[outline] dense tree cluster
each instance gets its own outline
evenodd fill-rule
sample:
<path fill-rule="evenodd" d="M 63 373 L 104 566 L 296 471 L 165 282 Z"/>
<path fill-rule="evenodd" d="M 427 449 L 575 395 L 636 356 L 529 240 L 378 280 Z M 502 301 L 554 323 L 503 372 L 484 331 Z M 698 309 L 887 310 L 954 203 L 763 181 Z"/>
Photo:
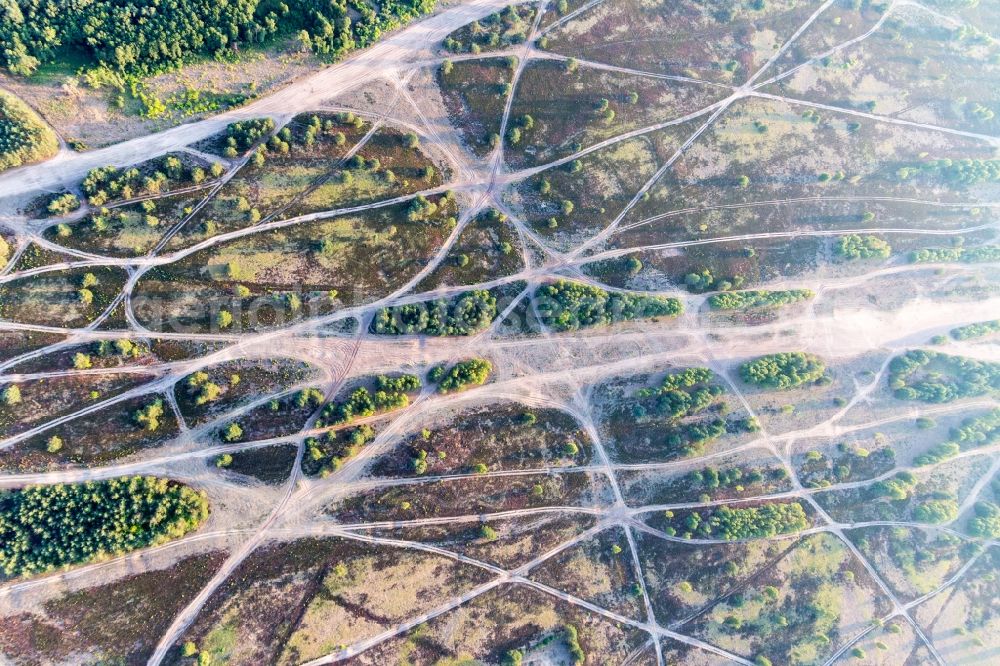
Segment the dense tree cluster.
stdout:
<path fill-rule="evenodd" d="M 1000 363 L 987 362 L 925 350 L 911 350 L 895 358 L 889 365 L 889 385 L 898 399 L 938 403 L 944 403 L 967 397 L 973 397 L 1000 391 Z"/>
<path fill-rule="evenodd" d="M 206 496 L 187 487 L 164 479 L 137 476 L 76 484 L 61 484 L 33 487 L 0 493 L 0 566 L 7 575 L 35 574 L 63 566 L 82 563 L 127 552 L 179 537 L 197 527 L 207 518 L 209 510 Z"/>
<path fill-rule="evenodd" d="M 523 42 L 526 38 L 535 15 L 535 5 L 526 3 L 521 5 L 512 5 L 457 30 L 447 37 L 444 41 L 445 48 L 454 53 L 478 53 L 483 50 L 491 50 L 502 49 Z"/>
<path fill-rule="evenodd" d="M 0 4 L 0 64 L 16 75 L 30 75 L 42 64 L 57 60 L 60 47 L 69 47 L 87 55 L 89 68 L 103 68 L 122 75 L 144 76 L 170 69 L 200 57 L 220 57 L 240 44 L 260 44 L 284 35 L 297 35 L 301 45 L 333 60 L 375 42 L 382 34 L 433 10 L 435 0 L 388 0 L 375 6 L 358 0 L 331 0 L 319 3 L 308 0 L 231 0 L 219 3 L 213 0 L 112 0 L 66 3 L 59 0 L 9 0 Z"/>
<path fill-rule="evenodd" d="M 371 332 L 384 335 L 413 335 L 418 334 L 436 336 L 454 335 L 458 336 L 471 335 L 486 329 L 497 316 L 496 299 L 493 293 L 487 290 L 476 290 L 463 293 L 450 299 L 438 299 L 383 308 L 377 311 L 371 326 Z"/>
<path fill-rule="evenodd" d="M 818 356 L 802 352 L 786 352 L 763 356 L 743 364 L 740 369 L 741 377 L 748 383 L 775 389 L 788 389 L 819 380 L 825 374 L 825 364 Z"/>
<path fill-rule="evenodd" d="M 68 192 L 52 197 L 46 206 L 45 212 L 48 217 L 56 217 L 66 215 L 80 208 L 80 201 L 76 195 Z"/>
<path fill-rule="evenodd" d="M 0 89 L 0 171 L 51 157 L 58 151 L 58 142 L 55 134 L 30 107 L 16 97 Z M 0 34 L 3 30 L 3 5 L 0 3 Z"/>
<path fill-rule="evenodd" d="M 346 423 L 356 418 L 363 418 L 371 416 L 380 411 L 387 411 L 406 407 L 409 403 L 408 394 L 420 389 L 422 384 L 417 375 L 406 374 L 393 377 L 381 375 L 376 378 L 376 388 L 374 395 L 365 387 L 356 388 L 345 400 L 330 402 L 324 407 L 317 422 L 317 428 Z"/>
<path fill-rule="evenodd" d="M 875 236 L 862 236 L 855 234 L 840 237 L 835 248 L 837 255 L 848 260 L 855 260 L 879 258 L 888 258 L 891 252 L 891 248 L 888 242 Z"/>
<path fill-rule="evenodd" d="M 1000 181 L 1000 160 L 994 159 L 989 160 L 971 159 L 952 160 L 946 158 L 903 167 L 896 172 L 900 180 L 906 180 L 914 176 L 921 175 L 936 176 L 949 183 L 971 186 L 989 182 Z"/>
<path fill-rule="evenodd" d="M 962 247 L 950 248 L 929 248 L 913 251 L 909 256 L 911 263 L 942 263 L 947 262 L 980 263 L 1000 261 L 1000 246 L 991 245 L 969 248 Z"/>
<path fill-rule="evenodd" d="M 570 281 L 561 280 L 552 284 L 543 285 L 537 289 L 534 296 L 543 323 L 550 328 L 560 332 L 644 318 L 678 316 L 683 310 L 683 305 L 678 299 L 656 296 L 625 294 L 616 292 L 610 293 L 598 287 Z"/>
<path fill-rule="evenodd" d="M 493 369 L 492 363 L 485 359 L 476 358 L 457 363 L 442 374 L 438 383 L 438 393 L 447 393 L 458 390 L 470 385 L 481 385 L 485 383 Z"/>
<path fill-rule="evenodd" d="M 363 424 L 352 428 L 335 431 L 330 431 L 323 437 L 310 437 L 305 440 L 305 453 L 302 464 L 303 471 L 309 475 L 318 475 L 325 476 L 338 470 L 344 462 L 356 455 L 358 451 L 375 437 L 376 431 L 369 425 Z"/>
<path fill-rule="evenodd" d="M 919 466 L 929 465 L 938 463 L 958 455 L 961 451 L 993 444 L 1000 441 L 1000 409 L 994 409 L 984 415 L 966 420 L 958 427 L 951 430 L 949 441 L 934 446 L 927 452 L 915 458 L 914 463 Z"/>
<path fill-rule="evenodd" d="M 679 533 L 685 538 L 697 537 L 730 540 L 740 540 L 769 537 L 801 531 L 809 527 L 809 520 L 802 506 L 797 501 L 787 503 L 776 503 L 745 507 L 733 507 L 725 506 L 700 512 L 692 511 L 670 528 L 673 533 Z"/>
<path fill-rule="evenodd" d="M 976 514 L 969 520 L 968 527 L 968 532 L 974 536 L 990 539 L 996 539 L 1000 538 L 1000 507 L 991 502 L 985 501 L 976 502 L 974 509 Z"/>
<path fill-rule="evenodd" d="M 950 331 L 950 334 L 953 339 L 961 341 L 971 339 L 988 336 L 996 333 L 1000 333 L 1000 319 L 996 320 L 975 323 L 955 328 Z"/>
<path fill-rule="evenodd" d="M 659 388 L 646 388 L 638 390 L 634 396 L 640 400 L 641 410 L 632 410 L 636 417 L 641 418 L 649 413 L 672 420 L 676 420 L 699 413 L 713 403 L 715 399 L 723 393 L 723 389 L 718 385 L 710 383 L 714 377 L 711 371 L 705 368 L 689 368 L 679 373 L 668 374 Z"/>
<path fill-rule="evenodd" d="M 712 295 L 707 299 L 711 308 L 721 310 L 742 310 L 756 308 L 780 307 L 813 298 L 815 293 L 808 289 L 797 289 L 793 290 L 765 291 L 742 291 L 724 292 Z"/>
<path fill-rule="evenodd" d="M 188 165 L 175 155 L 167 155 L 157 163 L 145 163 L 142 168 L 132 167 L 123 170 L 113 166 L 101 167 L 90 170 L 80 185 L 92 206 L 101 206 L 110 201 L 131 199 L 140 196 L 158 194 L 181 184 L 196 184 L 205 180 L 206 174 L 202 167 Z"/>

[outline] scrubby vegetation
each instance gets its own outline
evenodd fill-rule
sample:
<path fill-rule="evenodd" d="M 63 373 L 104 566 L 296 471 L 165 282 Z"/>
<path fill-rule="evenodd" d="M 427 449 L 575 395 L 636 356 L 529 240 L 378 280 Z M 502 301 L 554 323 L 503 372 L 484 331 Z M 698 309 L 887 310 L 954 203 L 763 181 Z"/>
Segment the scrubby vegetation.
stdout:
<path fill-rule="evenodd" d="M 789 389 L 820 380 L 825 374 L 825 363 L 817 356 L 801 352 L 788 352 L 768 355 L 743 364 L 740 368 L 741 377 L 748 383 L 775 389 Z"/>
<path fill-rule="evenodd" d="M 736 507 L 723 506 L 718 508 L 701 511 L 691 511 L 682 518 L 670 512 L 667 518 L 672 521 L 667 534 L 677 534 L 684 538 L 708 538 L 730 540 L 741 540 L 765 538 L 802 531 L 809 527 L 810 522 L 802 506 L 797 502 L 766 504 L 758 506 Z"/>
<path fill-rule="evenodd" d="M 759 428 L 752 420 L 727 421 L 728 406 L 722 399 L 725 393 L 714 374 L 708 368 L 694 367 L 666 374 L 658 386 L 640 388 L 622 401 L 613 411 L 613 420 L 626 430 L 621 436 L 652 442 L 658 451 L 666 451 L 673 455 L 691 456 L 701 454 L 707 445 L 729 433 Z"/>
<path fill-rule="evenodd" d="M 711 308 L 721 310 L 743 310 L 755 308 L 771 308 L 784 306 L 813 298 L 815 293 L 808 289 L 797 289 L 795 290 L 771 291 L 742 291 L 724 292 L 712 295 L 707 299 Z"/>
<path fill-rule="evenodd" d="M 58 142 L 55 134 L 34 111 L 18 98 L 0 89 L 0 171 L 51 157 L 58 151 Z M 0 20 L 0 47 L 3 45 L 2 33 L 5 22 Z M 0 58 L 3 58 L 3 50 L 0 48 Z"/>
<path fill-rule="evenodd" d="M 319 4 L 303 0 L 276 3 L 259 0 L 238 0 L 222 3 L 200 0 L 174 0 L 156 5 L 130 0 L 65 5 L 57 0 L 32 0 L 7 4 L 0 27 L 0 64 L 14 74 L 28 76 L 42 65 L 56 61 L 61 52 L 52 47 L 59 45 L 81 52 L 86 67 L 105 70 L 113 76 L 154 74 L 206 56 L 221 58 L 241 44 L 262 44 L 283 36 L 296 35 L 302 47 L 334 60 L 355 49 L 370 46 L 380 35 L 433 10 L 435 0 L 396 0 L 373 6 L 340 0 Z"/>
<path fill-rule="evenodd" d="M 963 398 L 985 395 L 1000 390 L 1000 363 L 985 362 L 928 350 L 912 350 L 893 359 L 889 367 L 889 385 L 898 399 L 938 403 L 944 403 Z"/>
<path fill-rule="evenodd" d="M 419 377 L 410 373 L 396 376 L 381 375 L 376 377 L 374 394 L 364 385 L 353 390 L 346 399 L 331 402 L 324 406 L 316 425 L 322 427 L 347 423 L 356 418 L 364 418 L 382 411 L 388 411 L 408 406 L 410 394 L 420 389 L 422 385 Z"/>
<path fill-rule="evenodd" d="M 536 291 L 534 296 L 543 323 L 554 330 L 561 332 L 639 319 L 679 316 L 684 307 L 679 300 L 672 298 L 608 292 L 598 287 L 564 280 L 541 286 Z"/>
<path fill-rule="evenodd" d="M 7 575 L 35 574 L 63 566 L 82 563 L 127 552 L 178 537 L 197 527 L 208 515 L 208 503 L 205 496 L 185 486 L 153 477 L 132 477 L 83 483 L 32 487 L 0 493 L 0 565 Z"/>
<path fill-rule="evenodd" d="M 92 169 L 81 183 L 81 187 L 91 205 L 101 206 L 112 201 L 130 199 L 146 195 L 161 194 L 182 185 L 199 184 L 208 177 L 204 168 L 191 165 L 180 157 L 173 155 L 168 155 L 160 160 L 125 169 L 109 166 Z"/>
<path fill-rule="evenodd" d="M 487 328 L 497 316 L 496 296 L 488 290 L 478 290 L 463 293 L 451 299 L 440 299 L 383 308 L 377 312 L 371 326 L 371 332 L 386 335 L 406 335 L 419 334 L 436 336 L 455 335 L 471 335 Z"/>
<path fill-rule="evenodd" d="M 994 320 L 990 321 L 980 322 L 955 328 L 950 331 L 950 334 L 953 339 L 961 341 L 978 338 L 1000 333 L 1000 320 Z"/>

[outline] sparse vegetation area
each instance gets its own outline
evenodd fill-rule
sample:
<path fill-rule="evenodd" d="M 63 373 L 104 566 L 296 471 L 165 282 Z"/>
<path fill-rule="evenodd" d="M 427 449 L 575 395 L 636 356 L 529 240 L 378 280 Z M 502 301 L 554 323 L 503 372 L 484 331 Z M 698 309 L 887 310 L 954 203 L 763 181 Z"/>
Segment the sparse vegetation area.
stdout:
<path fill-rule="evenodd" d="M 0 161 L 51 141 L 57 158 L 0 175 L 0 518 L 0 663 L 219 664 L 649 665 L 988 662 L 1000 651 L 998 584 L 1000 388 L 997 219 L 1000 45 L 989 33 L 1000 17 L 992 3 L 763 0 L 559 0 L 547 5 L 404 1 L 196 0 L 17 1 L 0 4 L 0 87 L 26 106 L 9 122 L 0 103 Z M 382 36 L 433 10 L 435 16 L 376 45 Z M 374 49 L 333 67 L 324 66 L 368 45 Z"/>

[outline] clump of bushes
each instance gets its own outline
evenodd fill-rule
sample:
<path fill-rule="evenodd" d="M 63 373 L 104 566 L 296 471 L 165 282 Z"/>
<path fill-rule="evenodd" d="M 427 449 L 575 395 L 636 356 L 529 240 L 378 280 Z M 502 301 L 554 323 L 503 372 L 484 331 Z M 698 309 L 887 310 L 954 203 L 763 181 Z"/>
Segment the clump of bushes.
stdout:
<path fill-rule="evenodd" d="M 974 263 L 993 262 L 1000 261 L 1000 247 L 992 244 L 971 248 L 958 247 L 954 248 L 927 248 L 911 252 L 909 259 L 911 263 L 936 263 L 951 262 Z"/>
<path fill-rule="evenodd" d="M 955 328 L 950 331 L 950 334 L 953 339 L 961 341 L 971 339 L 988 336 L 1000 332 L 1000 320 L 993 320 L 991 321 L 979 322 Z"/>
<path fill-rule="evenodd" d="M 325 476 L 338 470 L 348 460 L 357 454 L 360 449 L 374 439 L 376 433 L 373 427 L 367 424 L 363 424 L 358 426 L 337 431 L 331 431 L 321 438 L 317 437 L 310 437 L 305 440 L 305 453 L 302 463 L 303 472 L 312 476 L 316 475 Z"/>
<path fill-rule="evenodd" d="M 273 131 L 275 126 L 274 121 L 270 118 L 258 118 L 230 123 L 226 129 L 226 146 L 223 154 L 230 159 L 245 151 Z"/>

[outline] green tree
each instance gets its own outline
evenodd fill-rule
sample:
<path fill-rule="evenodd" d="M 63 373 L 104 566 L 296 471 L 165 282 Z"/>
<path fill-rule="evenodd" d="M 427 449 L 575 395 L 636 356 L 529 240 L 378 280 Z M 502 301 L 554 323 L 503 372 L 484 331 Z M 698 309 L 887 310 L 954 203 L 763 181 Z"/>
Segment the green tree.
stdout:
<path fill-rule="evenodd" d="M 243 430 L 238 423 L 232 422 L 222 432 L 222 437 L 224 441 L 230 443 L 239 441 L 243 436 Z"/>
<path fill-rule="evenodd" d="M 15 384 L 11 384 L 5 387 L 0 395 L 0 399 L 2 399 L 3 403 L 9 407 L 19 404 L 22 399 L 20 388 Z"/>

